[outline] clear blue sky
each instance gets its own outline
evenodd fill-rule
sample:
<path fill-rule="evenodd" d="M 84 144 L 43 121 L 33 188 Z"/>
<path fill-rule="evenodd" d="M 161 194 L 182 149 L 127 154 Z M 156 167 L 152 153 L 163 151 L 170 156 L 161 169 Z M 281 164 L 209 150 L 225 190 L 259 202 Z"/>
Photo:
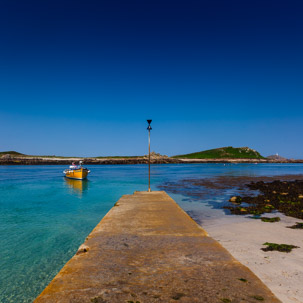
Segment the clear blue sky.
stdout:
<path fill-rule="evenodd" d="M 147 153 L 147 119 L 152 118 L 152 150 L 169 155 L 180 154 L 224 146 L 248 146 L 258 150 L 264 156 L 277 153 L 288 157 L 303 158 L 303 1 L 236 0 L 136 1 L 114 0 L 102 1 L 30 0 L 26 1 L 0 0 L 0 151 L 14 150 L 28 154 L 46 154 L 87 156 L 124 155 L 141 155 Z"/>

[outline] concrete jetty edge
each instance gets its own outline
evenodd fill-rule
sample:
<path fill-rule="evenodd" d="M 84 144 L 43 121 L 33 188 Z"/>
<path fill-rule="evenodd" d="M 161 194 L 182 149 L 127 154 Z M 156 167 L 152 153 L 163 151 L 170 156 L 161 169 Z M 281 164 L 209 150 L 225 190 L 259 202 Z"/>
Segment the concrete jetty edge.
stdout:
<path fill-rule="evenodd" d="M 92 302 L 96 303 L 115 302 L 141 303 L 156 302 L 243 302 L 280 302 L 262 282 L 246 267 L 233 258 L 218 242 L 213 239 L 193 220 L 163 191 L 155 192 L 136 192 L 132 195 L 123 195 L 114 206 L 93 230 L 80 247 L 77 253 L 73 256 L 34 302 L 38 303 L 43 302 Z"/>

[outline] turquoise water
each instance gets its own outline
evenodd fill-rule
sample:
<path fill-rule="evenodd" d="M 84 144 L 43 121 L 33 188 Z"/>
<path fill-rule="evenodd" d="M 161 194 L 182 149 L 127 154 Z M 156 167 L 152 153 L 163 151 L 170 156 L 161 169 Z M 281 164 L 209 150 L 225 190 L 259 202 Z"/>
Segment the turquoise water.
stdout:
<path fill-rule="evenodd" d="M 0 235 L 1 239 L 0 262 L 0 302 L 31 302 L 45 287 L 62 267 L 74 254 L 79 246 L 90 232 L 121 196 L 125 194 L 132 194 L 135 190 L 147 190 L 147 165 L 109 165 L 107 166 L 89 166 L 92 172 L 87 181 L 83 182 L 68 180 L 62 177 L 62 171 L 67 167 L 61 166 L 0 166 Z M 223 175 L 232 176 L 247 176 L 293 174 L 303 174 L 303 164 L 226 164 L 169 164 L 169 165 L 152 165 L 152 190 L 156 190 L 158 185 L 187 178 L 205 178 Z M 219 202 L 224 200 L 231 192 L 229 191 L 219 196 L 208 196 L 203 199 L 194 201 L 185 196 L 174 194 L 170 195 L 187 211 L 203 210 L 205 218 L 225 215 L 224 211 L 217 206 Z"/>

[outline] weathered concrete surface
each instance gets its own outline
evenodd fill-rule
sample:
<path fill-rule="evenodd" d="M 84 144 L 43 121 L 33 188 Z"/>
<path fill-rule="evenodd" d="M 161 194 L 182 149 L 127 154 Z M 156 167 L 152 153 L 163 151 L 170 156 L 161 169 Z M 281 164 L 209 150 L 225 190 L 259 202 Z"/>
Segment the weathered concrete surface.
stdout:
<path fill-rule="evenodd" d="M 127 195 L 122 197 L 91 233 L 76 255 L 70 260 L 37 299 L 35 303 L 46 302 L 93 302 L 97 303 L 112 302 L 233 302 L 280 302 L 258 278 L 247 268 L 234 259 L 220 244 L 211 238 L 164 192 L 137 192 L 133 195 Z M 246 279 L 246 282 L 238 279 Z"/>

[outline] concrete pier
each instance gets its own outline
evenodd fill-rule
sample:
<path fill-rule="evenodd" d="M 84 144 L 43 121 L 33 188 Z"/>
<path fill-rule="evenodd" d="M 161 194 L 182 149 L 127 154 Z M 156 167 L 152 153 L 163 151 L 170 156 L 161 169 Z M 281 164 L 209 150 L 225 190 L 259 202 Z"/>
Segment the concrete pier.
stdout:
<path fill-rule="evenodd" d="M 69 261 L 35 301 L 37 303 L 46 302 L 50 303 L 55 302 L 91 302 L 95 303 L 116 302 L 140 303 L 159 302 L 280 302 L 270 291 L 251 271 L 236 260 L 217 242 L 213 239 L 182 210 L 165 192 L 136 192 L 132 195 L 124 195 L 95 228 L 80 247 L 76 255 Z"/>

